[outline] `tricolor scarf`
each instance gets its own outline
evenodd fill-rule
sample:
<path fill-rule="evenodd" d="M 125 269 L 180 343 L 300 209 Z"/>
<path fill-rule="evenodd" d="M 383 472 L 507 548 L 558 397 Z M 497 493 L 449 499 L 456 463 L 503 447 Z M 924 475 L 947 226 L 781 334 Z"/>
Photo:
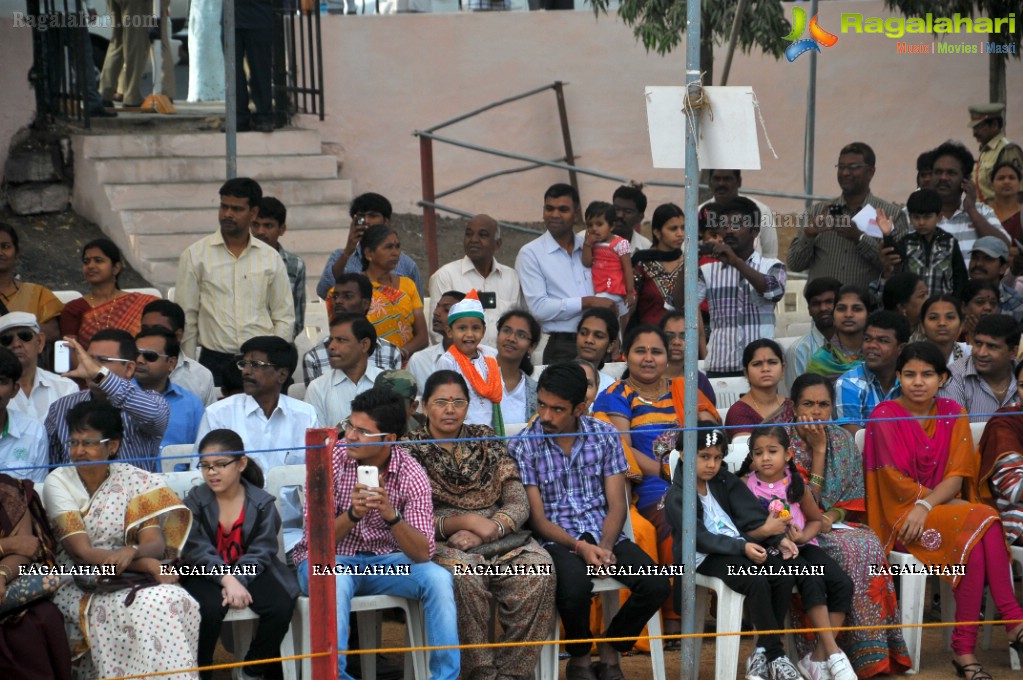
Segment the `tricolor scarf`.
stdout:
<path fill-rule="evenodd" d="M 500 403 L 503 397 L 503 384 L 499 367 L 496 358 L 487 356 L 483 357 L 487 367 L 487 378 L 484 379 L 470 359 L 453 345 L 448 350 L 449 354 L 454 358 L 462 375 L 466 378 L 472 390 L 492 402 L 493 413 L 492 418 L 493 428 L 498 436 L 503 436 L 505 431 Z"/>

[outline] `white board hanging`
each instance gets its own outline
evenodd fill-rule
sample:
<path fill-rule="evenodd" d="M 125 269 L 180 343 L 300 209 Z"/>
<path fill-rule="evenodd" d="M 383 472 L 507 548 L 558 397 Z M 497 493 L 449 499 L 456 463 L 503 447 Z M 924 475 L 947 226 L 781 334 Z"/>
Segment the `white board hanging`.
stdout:
<path fill-rule="evenodd" d="M 701 168 L 718 168 L 759 170 L 761 166 L 756 121 L 756 98 L 751 86 L 708 86 L 702 88 L 707 103 L 699 110 L 700 122 L 697 146 L 698 160 Z M 648 86 L 645 91 L 653 168 L 685 168 L 685 128 L 687 121 L 683 106 L 685 88 L 680 86 Z"/>

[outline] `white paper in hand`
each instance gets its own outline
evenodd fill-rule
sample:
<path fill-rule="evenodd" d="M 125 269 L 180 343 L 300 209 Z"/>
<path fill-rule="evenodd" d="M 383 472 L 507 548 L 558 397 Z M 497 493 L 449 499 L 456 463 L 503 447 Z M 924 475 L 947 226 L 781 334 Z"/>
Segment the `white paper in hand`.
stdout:
<path fill-rule="evenodd" d="M 877 223 L 877 213 L 875 208 L 871 204 L 866 204 L 852 219 L 853 223 L 864 233 L 868 236 L 880 239 L 884 236 Z"/>

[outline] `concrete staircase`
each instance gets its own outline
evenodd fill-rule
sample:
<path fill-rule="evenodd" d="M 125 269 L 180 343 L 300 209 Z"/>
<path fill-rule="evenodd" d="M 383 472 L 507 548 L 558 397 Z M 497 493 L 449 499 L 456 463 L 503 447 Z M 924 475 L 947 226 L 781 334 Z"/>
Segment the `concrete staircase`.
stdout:
<path fill-rule="evenodd" d="M 218 191 L 225 178 L 224 134 L 199 132 L 184 134 L 84 135 L 73 136 L 75 182 L 72 203 L 75 211 L 94 222 L 121 247 L 134 268 L 154 285 L 164 290 L 175 284 L 179 254 L 192 243 L 217 229 Z M 265 195 L 278 197 L 288 208 L 288 230 L 281 242 L 285 248 L 302 256 L 307 264 L 307 286 L 311 297 L 329 252 L 343 244 L 347 236 L 348 206 L 352 198 L 351 181 L 339 179 L 339 157 L 323 151 L 318 131 L 293 129 L 268 134 L 255 132 L 238 134 L 238 176 L 250 176 L 261 183 Z"/>

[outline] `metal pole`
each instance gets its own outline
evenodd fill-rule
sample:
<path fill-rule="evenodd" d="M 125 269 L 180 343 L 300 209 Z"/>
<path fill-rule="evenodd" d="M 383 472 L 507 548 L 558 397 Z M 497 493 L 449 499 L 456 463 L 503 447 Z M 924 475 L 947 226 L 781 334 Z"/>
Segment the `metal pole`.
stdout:
<path fill-rule="evenodd" d="M 225 87 L 226 99 L 225 103 L 226 179 L 237 178 L 237 119 L 236 104 L 237 98 L 236 85 L 236 67 L 235 0 L 225 0 L 223 7 L 225 67 Z"/>
<path fill-rule="evenodd" d="M 804 194 L 813 194 L 815 139 L 815 111 L 816 89 L 817 51 L 811 51 L 809 55 L 810 60 L 808 75 L 807 105 L 805 131 L 804 160 Z M 811 17 L 816 17 L 818 10 L 818 0 L 811 0 L 811 6 L 810 11 Z M 808 199 L 804 204 L 808 215 L 813 202 Z"/>
<path fill-rule="evenodd" d="M 698 196 L 699 170 L 696 145 L 699 131 L 699 116 L 694 113 L 685 129 L 685 222 L 686 242 L 684 268 L 686 339 L 685 359 L 686 375 L 684 401 L 684 428 L 682 461 L 684 497 L 683 510 L 682 552 L 685 571 L 682 577 L 681 633 L 690 635 L 696 633 L 695 588 L 696 481 L 697 418 L 698 318 L 699 311 L 696 302 L 698 255 Z M 686 39 L 686 65 L 685 82 L 690 94 L 699 89 L 701 78 L 700 48 L 701 44 L 701 3 L 690 0 L 687 4 Z M 696 672 L 698 661 L 695 657 L 695 638 L 684 638 L 681 643 L 680 677 L 684 679 Z"/>
<path fill-rule="evenodd" d="M 565 163 L 574 167 L 575 161 L 572 146 L 566 107 L 563 90 L 563 83 L 557 80 L 554 84 L 565 151 Z M 569 182 L 578 193 L 578 179 L 575 170 L 569 170 Z"/>
<path fill-rule="evenodd" d="M 333 565 L 335 561 L 335 536 L 333 512 L 332 453 L 338 434 L 336 427 L 306 430 L 306 447 L 315 447 L 307 451 L 306 460 L 307 471 L 306 500 L 308 509 L 309 565 Z M 331 575 L 309 577 L 310 629 L 311 652 L 332 652 L 326 656 L 311 658 L 312 677 L 316 680 L 338 680 L 337 651 L 336 588 L 335 578 Z"/>
<path fill-rule="evenodd" d="M 420 136 L 421 168 L 423 202 L 424 234 L 427 256 L 427 261 L 430 273 L 437 271 L 439 264 L 437 241 L 436 210 L 433 206 L 435 199 L 434 173 L 432 149 L 432 139 L 425 136 Z"/>
<path fill-rule="evenodd" d="M 742 23 L 742 19 L 746 8 L 747 0 L 739 0 L 734 18 L 730 36 L 728 49 L 725 60 L 720 85 L 723 86 L 727 85 L 731 65 L 738 38 Z"/>

